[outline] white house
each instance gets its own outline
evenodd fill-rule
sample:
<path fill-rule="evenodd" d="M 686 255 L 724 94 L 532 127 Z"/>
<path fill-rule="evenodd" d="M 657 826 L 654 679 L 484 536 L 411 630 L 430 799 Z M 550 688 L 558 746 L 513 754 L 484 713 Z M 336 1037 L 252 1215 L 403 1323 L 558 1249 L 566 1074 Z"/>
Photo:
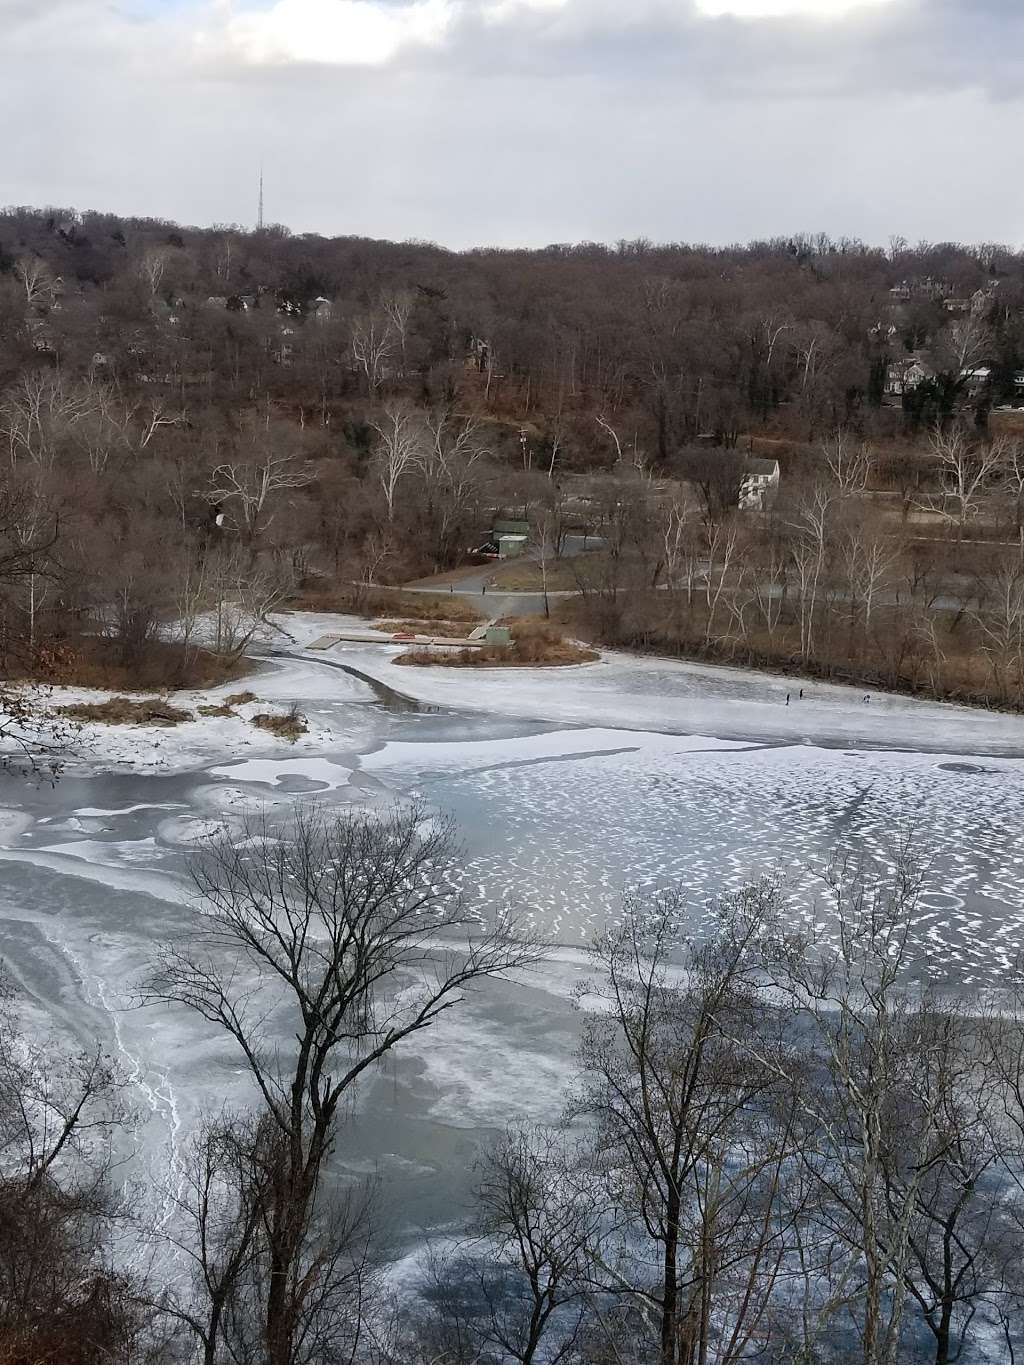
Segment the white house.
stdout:
<path fill-rule="evenodd" d="M 888 365 L 885 388 L 886 395 L 900 397 L 905 393 L 911 391 L 933 375 L 933 370 L 917 357 L 906 357 L 892 362 Z"/>
<path fill-rule="evenodd" d="M 746 461 L 740 487 L 739 508 L 750 510 L 763 510 L 767 502 L 777 493 L 780 482 L 780 468 L 777 460 L 757 458 L 751 458 Z"/>
<path fill-rule="evenodd" d="M 990 382 L 992 373 L 990 367 L 984 366 L 977 366 L 960 370 L 960 377 L 965 383 L 970 394 L 975 395 Z"/>

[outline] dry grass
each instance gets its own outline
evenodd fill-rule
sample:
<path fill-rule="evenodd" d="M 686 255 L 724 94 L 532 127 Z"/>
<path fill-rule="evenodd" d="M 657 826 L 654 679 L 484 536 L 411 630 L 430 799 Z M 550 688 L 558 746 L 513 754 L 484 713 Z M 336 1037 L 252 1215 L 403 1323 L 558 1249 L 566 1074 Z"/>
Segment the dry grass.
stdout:
<path fill-rule="evenodd" d="M 599 576 L 607 562 L 607 555 L 602 551 L 589 551 L 569 559 L 551 560 L 547 567 L 547 588 L 549 592 L 578 590 L 580 578 L 589 581 Z M 535 561 L 512 561 L 496 566 L 493 576 L 495 583 L 491 591 L 509 591 L 540 592 L 545 588 L 540 564 Z"/>
<path fill-rule="evenodd" d="M 258 700 L 256 694 L 250 691 L 244 691 L 232 694 L 226 697 L 224 703 L 226 707 L 231 707 L 248 704 Z"/>
<path fill-rule="evenodd" d="M 600 655 L 567 639 L 549 623 L 520 618 L 509 623 L 513 638 L 510 646 L 486 645 L 477 649 L 445 649 L 437 652 L 427 647 L 412 649 L 397 657 L 394 663 L 454 667 L 512 667 L 567 666 L 595 661 Z"/>
<path fill-rule="evenodd" d="M 252 664 L 244 659 L 226 659 L 205 651 L 184 651 L 177 643 L 151 642 L 138 658 L 126 663 L 121 660 L 113 643 L 98 637 L 90 637 L 75 645 L 50 652 L 26 674 L 25 680 L 111 691 L 161 692 L 188 689 L 206 689 L 243 677 L 252 670 Z"/>
<path fill-rule="evenodd" d="M 219 718 L 230 718 L 236 715 L 229 705 L 218 705 L 209 704 L 198 706 L 197 711 L 200 716 Z"/>
<path fill-rule="evenodd" d="M 58 708 L 58 714 L 77 721 L 116 724 L 153 725 L 172 726 L 194 719 L 193 714 L 159 699 L 138 701 L 122 696 L 117 696 L 100 703 L 75 703 Z"/>
<path fill-rule="evenodd" d="M 479 624 L 481 617 L 477 608 L 455 593 L 416 593 L 354 586 L 332 587 L 315 585 L 302 588 L 289 600 L 292 610 L 349 614 L 379 618 L 398 618 L 428 622 L 455 621 Z"/>
<path fill-rule="evenodd" d="M 443 638 L 461 639 L 466 637 L 469 627 L 468 623 L 449 621 L 432 621 L 414 620 L 400 621 L 385 620 L 373 623 L 372 628 L 392 634 L 397 633 L 422 634 Z"/>
<path fill-rule="evenodd" d="M 302 735 L 308 731 L 307 719 L 293 706 L 290 711 L 284 714 L 260 713 L 252 717 L 253 725 L 278 737 L 294 743 Z"/>

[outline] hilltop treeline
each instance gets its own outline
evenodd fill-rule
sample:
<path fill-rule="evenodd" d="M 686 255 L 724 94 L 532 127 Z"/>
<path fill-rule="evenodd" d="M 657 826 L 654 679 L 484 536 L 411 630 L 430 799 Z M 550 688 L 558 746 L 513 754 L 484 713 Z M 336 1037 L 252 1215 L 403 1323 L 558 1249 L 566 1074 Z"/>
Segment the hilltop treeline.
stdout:
<path fill-rule="evenodd" d="M 259 617 L 300 590 L 330 590 L 341 606 L 354 589 L 456 567 L 488 542 L 496 513 L 527 519 L 547 570 L 575 531 L 594 538 L 570 581 L 585 603 L 574 627 L 604 641 L 778 665 L 1007 705 L 1021 704 L 1024 668 L 1018 620 L 1024 609 L 1020 555 L 1024 470 L 1012 406 L 1024 382 L 1024 259 L 1006 247 L 892 243 L 885 251 L 816 237 L 717 249 L 643 242 L 453 253 L 429 244 L 208 229 L 63 211 L 9 210 L 0 217 L 0 442 L 6 458 L 2 531 L 7 569 L 0 667 L 129 681 L 140 672 L 171 683 L 211 672 L 210 645 L 223 657 L 244 648 Z M 751 458 L 779 465 L 764 495 L 750 496 Z M 214 613 L 221 629 L 200 648 L 194 623 Z"/>

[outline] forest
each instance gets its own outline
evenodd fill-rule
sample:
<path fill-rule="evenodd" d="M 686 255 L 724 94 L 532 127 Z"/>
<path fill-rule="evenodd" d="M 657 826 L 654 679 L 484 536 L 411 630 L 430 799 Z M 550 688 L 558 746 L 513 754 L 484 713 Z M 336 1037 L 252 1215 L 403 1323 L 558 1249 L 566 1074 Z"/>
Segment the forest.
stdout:
<path fill-rule="evenodd" d="M 1024 701 L 1024 370 L 1024 257 L 1005 246 L 890 242 L 885 249 L 813 236 L 722 248 L 630 242 L 452 253 L 429 243 L 293 236 L 284 227 L 203 229 L 66 210 L 7 209 L 0 218 L 0 438 L 6 451 L 0 565 L 4 601 L 0 667 L 9 676 L 169 687 L 230 669 L 270 610 L 305 602 L 363 611 L 369 591 L 477 562 L 498 517 L 527 521 L 532 548 L 515 584 L 565 594 L 548 607 L 566 632 L 593 643 L 758 665 L 1014 709 Z M 750 470 L 778 465 L 768 496 L 746 497 Z M 591 552 L 567 557 L 567 539 L 584 535 Z M 217 639 L 195 626 L 215 616 Z"/>

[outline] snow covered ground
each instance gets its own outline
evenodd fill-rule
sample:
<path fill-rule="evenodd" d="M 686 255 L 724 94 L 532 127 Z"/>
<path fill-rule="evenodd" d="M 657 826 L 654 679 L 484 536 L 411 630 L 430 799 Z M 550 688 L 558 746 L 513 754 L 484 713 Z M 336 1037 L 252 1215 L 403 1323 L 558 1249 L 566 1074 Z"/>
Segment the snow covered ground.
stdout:
<path fill-rule="evenodd" d="M 297 754 L 320 754 L 326 749 L 359 743 L 369 733 L 360 720 L 358 705 L 374 701 L 371 688 L 341 671 L 325 672 L 299 659 L 292 663 L 278 661 L 244 678 L 211 689 L 174 692 L 167 697 L 173 706 L 193 713 L 195 719 L 176 725 L 109 725 L 102 722 L 58 722 L 68 741 L 62 753 L 65 768 L 75 771 L 153 774 L 195 769 L 224 757 L 285 747 Z M 39 716 L 57 717 L 60 708 L 75 704 L 104 702 L 113 694 L 80 687 L 27 688 Z M 306 718 L 310 729 L 293 744 L 272 738 L 252 724 L 252 717 L 261 712 L 283 713 L 295 701 Z M 222 706 L 228 696 L 251 690 L 258 700 L 235 706 L 232 718 L 198 715 L 199 706 Z M 152 700 L 154 693 L 116 693 L 138 700 Z M 47 739 L 46 726 L 39 726 L 40 734 Z"/>

